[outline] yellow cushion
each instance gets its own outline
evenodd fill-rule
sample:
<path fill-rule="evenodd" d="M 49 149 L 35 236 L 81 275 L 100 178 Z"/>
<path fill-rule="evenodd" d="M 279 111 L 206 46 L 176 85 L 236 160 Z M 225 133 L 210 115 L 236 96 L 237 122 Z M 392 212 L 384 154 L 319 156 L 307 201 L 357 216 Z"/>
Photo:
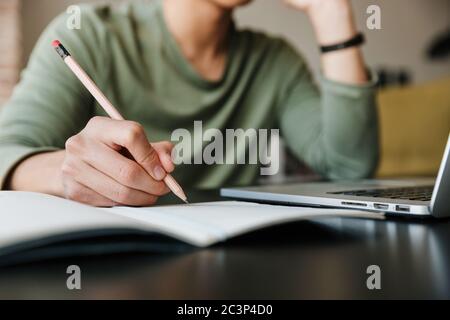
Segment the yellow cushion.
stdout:
<path fill-rule="evenodd" d="M 378 95 L 380 124 L 380 141 L 381 155 L 379 167 L 376 174 L 379 177 L 416 176 L 421 175 L 432 176 L 436 175 L 439 167 L 450 130 L 450 77 L 422 85 L 381 90 Z"/>

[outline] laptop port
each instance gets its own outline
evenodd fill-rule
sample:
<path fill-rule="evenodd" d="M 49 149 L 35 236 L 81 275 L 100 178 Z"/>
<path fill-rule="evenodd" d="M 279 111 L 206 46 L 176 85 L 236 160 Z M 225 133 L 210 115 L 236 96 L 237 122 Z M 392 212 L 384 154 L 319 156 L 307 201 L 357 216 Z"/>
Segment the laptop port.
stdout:
<path fill-rule="evenodd" d="M 387 210 L 389 209 L 389 205 L 387 204 L 374 203 L 374 208 L 380 210 Z"/>
<path fill-rule="evenodd" d="M 395 209 L 396 209 L 397 212 L 410 212 L 410 207 L 408 206 L 400 205 L 396 205 Z"/>
<path fill-rule="evenodd" d="M 367 207 L 367 204 L 363 203 L 355 202 L 346 201 L 342 201 L 341 204 L 344 205 L 352 206 Z"/>

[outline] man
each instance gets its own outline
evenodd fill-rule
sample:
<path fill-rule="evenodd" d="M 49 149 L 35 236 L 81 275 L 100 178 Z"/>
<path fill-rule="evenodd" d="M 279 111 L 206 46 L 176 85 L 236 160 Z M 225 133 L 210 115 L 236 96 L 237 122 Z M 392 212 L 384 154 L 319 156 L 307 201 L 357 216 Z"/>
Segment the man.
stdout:
<path fill-rule="evenodd" d="M 46 30 L 37 44 L 22 78 L 11 99 L 2 112 L 0 122 L 0 172 L 2 188 L 49 193 L 97 206 L 131 205 L 135 206 L 150 205 L 168 191 L 161 179 L 175 169 L 170 156 L 171 148 L 170 133 L 177 128 L 192 129 L 194 120 L 203 120 L 203 127 L 224 130 L 228 128 L 280 128 L 282 136 L 295 154 L 318 172 L 332 179 L 365 177 L 373 171 L 377 160 L 377 126 L 374 102 L 374 86 L 368 78 L 357 38 L 349 0 L 285 0 L 293 9 L 306 13 L 312 23 L 320 47 L 346 43 L 345 49 L 335 48 L 322 55 L 322 94 L 318 91 L 312 81 L 305 61 L 284 41 L 251 31 L 239 31 L 234 28 L 232 13 L 235 8 L 247 4 L 250 0 L 161 0 L 149 2 L 133 1 L 118 8 L 110 6 L 83 6 L 81 30 L 68 30 L 64 16 L 57 18 Z M 173 174 L 183 186 L 216 187 L 225 184 L 250 184 L 258 174 L 257 166 L 219 165 L 182 165 Z M 67 48 L 128 121 L 110 120 L 53 51 L 49 43 L 58 38 Z M 124 155 L 125 148 L 134 160 Z"/>

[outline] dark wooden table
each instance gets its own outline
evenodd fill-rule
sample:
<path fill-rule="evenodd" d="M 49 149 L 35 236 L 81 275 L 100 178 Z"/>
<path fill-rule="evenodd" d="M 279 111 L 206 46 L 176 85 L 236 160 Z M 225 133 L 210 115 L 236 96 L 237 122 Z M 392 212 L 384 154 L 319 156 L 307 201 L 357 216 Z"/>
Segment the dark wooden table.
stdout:
<path fill-rule="evenodd" d="M 206 249 L 190 250 L 179 253 L 127 253 L 88 257 L 76 257 L 30 263 L 0 268 L 0 299 L 19 298 L 29 298 L 94 299 L 99 298 L 146 299 L 238 299 L 367 298 L 450 298 L 450 220 L 434 221 L 391 219 L 381 221 L 341 218 L 322 218 L 314 220 L 279 226 L 246 235 Z M 69 291 L 66 286 L 66 267 L 72 264 L 80 265 L 82 290 Z M 368 265 L 378 265 L 381 271 L 381 290 L 369 290 L 365 282 L 369 276 L 366 272 Z M 219 198 L 216 192 L 191 195 L 197 201 L 209 201 Z"/>

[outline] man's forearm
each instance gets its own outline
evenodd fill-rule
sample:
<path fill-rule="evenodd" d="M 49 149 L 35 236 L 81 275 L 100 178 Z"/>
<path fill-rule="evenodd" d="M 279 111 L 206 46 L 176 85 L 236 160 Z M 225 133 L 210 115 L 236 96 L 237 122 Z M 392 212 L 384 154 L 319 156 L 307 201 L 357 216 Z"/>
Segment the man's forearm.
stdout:
<path fill-rule="evenodd" d="M 38 154 L 30 157 L 21 162 L 14 170 L 11 174 L 7 182 L 6 189 L 18 191 L 26 191 L 46 193 L 59 196 L 63 196 L 63 189 L 61 175 L 61 166 L 63 162 L 65 154 L 64 150 L 59 151 Z"/>
<path fill-rule="evenodd" d="M 308 15 L 312 23 L 319 45 L 331 45 L 344 42 L 350 39 L 356 35 L 357 31 L 352 12 L 351 6 L 349 0 L 335 0 L 333 1 L 319 1 L 317 5 L 310 8 Z M 321 58 L 322 67 L 324 76 L 330 80 L 351 84 L 361 84 L 367 82 L 368 78 L 360 47 L 352 47 L 323 54 Z"/>

